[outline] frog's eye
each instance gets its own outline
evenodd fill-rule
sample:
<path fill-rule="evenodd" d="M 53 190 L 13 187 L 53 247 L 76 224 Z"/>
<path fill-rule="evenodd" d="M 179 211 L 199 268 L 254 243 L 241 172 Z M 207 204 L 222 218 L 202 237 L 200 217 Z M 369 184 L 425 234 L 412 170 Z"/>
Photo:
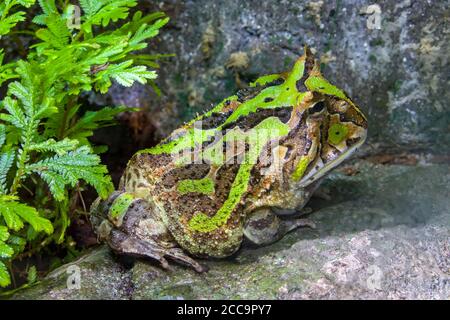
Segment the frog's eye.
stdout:
<path fill-rule="evenodd" d="M 346 125 L 336 123 L 336 124 L 331 125 L 328 131 L 328 139 L 329 143 L 333 145 L 337 145 L 341 143 L 347 136 L 348 132 L 348 129 Z"/>
<path fill-rule="evenodd" d="M 310 114 L 318 113 L 322 111 L 325 107 L 325 103 L 322 101 L 318 102 L 310 109 Z"/>

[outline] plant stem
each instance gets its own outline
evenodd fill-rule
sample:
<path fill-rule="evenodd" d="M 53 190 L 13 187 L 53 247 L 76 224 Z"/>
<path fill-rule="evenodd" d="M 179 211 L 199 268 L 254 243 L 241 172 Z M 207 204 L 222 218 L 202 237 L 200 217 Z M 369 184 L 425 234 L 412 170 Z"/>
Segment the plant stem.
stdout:
<path fill-rule="evenodd" d="M 58 137 L 57 135 L 58 140 L 62 140 L 65 137 L 67 126 L 68 117 L 71 110 L 75 105 L 77 101 L 77 96 L 71 96 L 64 112 L 62 122 L 60 127 L 59 130 Z"/>
<path fill-rule="evenodd" d="M 25 165 L 27 157 L 27 151 L 25 147 L 25 145 L 21 150 L 22 150 L 22 152 L 19 157 L 17 167 L 17 171 L 14 178 L 10 191 L 11 195 L 15 195 L 21 184 L 21 181 L 23 176 L 25 172 Z"/>
<path fill-rule="evenodd" d="M 28 127 L 26 128 L 27 132 L 24 137 L 26 137 L 21 146 L 19 158 L 17 162 L 17 171 L 14 178 L 10 191 L 11 195 L 15 195 L 21 185 L 21 181 L 26 172 L 26 165 L 28 158 L 28 152 L 29 146 L 31 142 L 32 136 L 32 132 L 37 129 L 33 124 L 35 118 L 32 118 Z"/>

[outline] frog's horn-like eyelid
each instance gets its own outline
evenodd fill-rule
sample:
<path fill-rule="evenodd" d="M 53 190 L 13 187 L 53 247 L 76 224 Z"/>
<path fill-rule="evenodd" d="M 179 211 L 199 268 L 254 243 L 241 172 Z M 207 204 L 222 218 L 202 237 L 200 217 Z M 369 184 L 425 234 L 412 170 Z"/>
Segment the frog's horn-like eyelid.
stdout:
<path fill-rule="evenodd" d="M 314 59 L 314 64 L 312 69 L 309 75 L 310 76 L 322 76 L 320 68 L 320 63 L 318 59 Z"/>
<path fill-rule="evenodd" d="M 306 45 L 304 45 L 304 53 L 302 57 L 300 58 L 304 59 L 306 65 L 305 69 L 307 70 L 307 75 L 308 77 L 312 75 L 315 76 L 321 76 L 320 65 L 320 63 L 318 59 L 316 59 L 310 48 Z M 311 67 L 307 65 L 311 65 L 312 63 L 312 67 Z"/>
<path fill-rule="evenodd" d="M 305 58 L 308 56 L 313 56 L 313 54 L 311 50 L 308 45 L 305 44 L 304 47 L 304 54 Z"/>

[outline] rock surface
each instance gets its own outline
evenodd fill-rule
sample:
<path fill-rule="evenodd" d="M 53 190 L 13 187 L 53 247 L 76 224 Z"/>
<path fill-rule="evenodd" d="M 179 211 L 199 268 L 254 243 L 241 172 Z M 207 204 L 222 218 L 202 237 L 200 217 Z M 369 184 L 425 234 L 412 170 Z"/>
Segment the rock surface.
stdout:
<path fill-rule="evenodd" d="M 449 62 L 450 38 L 448 1 L 396 1 L 382 0 L 376 1 L 380 9 L 380 29 L 376 29 L 376 16 L 363 14 L 374 1 L 362 0 L 329 1 L 269 0 L 248 1 L 232 0 L 199 0 L 194 1 L 166 0 L 157 2 L 141 1 L 141 8 L 148 11 L 163 10 L 171 17 L 171 21 L 161 34 L 158 41 L 151 44 L 150 51 L 177 55 L 162 65 L 158 82 L 164 96 L 160 99 L 146 87 L 115 88 L 111 96 L 114 103 L 142 107 L 148 111 L 157 132 L 157 139 L 162 138 L 184 121 L 190 120 L 196 113 L 204 111 L 211 103 L 217 103 L 260 75 L 288 70 L 298 56 L 302 54 L 304 43 L 313 48 L 321 58 L 324 74 L 329 80 L 345 90 L 361 107 L 368 116 L 370 122 L 369 143 L 385 146 L 401 146 L 406 149 L 424 149 L 442 153 L 448 151 L 443 145 L 450 146 L 450 119 Z"/>
<path fill-rule="evenodd" d="M 317 229 L 298 229 L 275 244 L 260 248 L 243 248 L 235 258 L 215 261 L 203 261 L 211 269 L 206 274 L 199 274 L 178 266 L 167 272 L 149 262 L 139 261 L 127 268 L 113 257 L 106 247 L 101 247 L 87 254 L 81 259 L 55 270 L 36 286 L 15 294 L 14 299 L 197 299 L 205 298 L 292 299 L 417 299 L 450 299 L 450 169 L 448 165 L 427 164 L 418 166 L 378 165 L 359 160 L 347 165 L 334 173 L 324 182 L 322 190 L 331 195 L 331 201 L 315 198 L 309 203 L 315 212 L 309 217 L 317 223 Z M 77 270 L 80 272 L 80 288 L 70 284 Z"/>

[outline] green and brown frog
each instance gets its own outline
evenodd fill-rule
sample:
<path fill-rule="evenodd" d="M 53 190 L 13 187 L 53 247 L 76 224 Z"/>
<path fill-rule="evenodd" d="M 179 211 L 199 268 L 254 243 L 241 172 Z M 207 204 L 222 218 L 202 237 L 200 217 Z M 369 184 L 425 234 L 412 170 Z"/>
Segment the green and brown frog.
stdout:
<path fill-rule="evenodd" d="M 341 90 L 327 81 L 320 73 L 319 64 L 309 49 L 305 47 L 305 53 L 295 63 L 290 72 L 263 76 L 235 95 L 227 98 L 207 112 L 176 130 L 157 146 L 137 152 L 129 162 L 120 182 L 119 188 L 106 200 L 97 200 L 92 207 L 92 221 L 101 240 L 106 241 L 115 253 L 157 260 L 165 268 L 169 267 L 167 258 L 192 267 L 200 272 L 206 269 L 193 258 L 204 257 L 224 258 L 236 252 L 244 240 L 257 245 L 272 243 L 297 227 L 309 225 L 308 220 L 300 218 L 299 214 L 325 175 L 347 158 L 366 140 L 367 120 L 355 103 Z"/>

